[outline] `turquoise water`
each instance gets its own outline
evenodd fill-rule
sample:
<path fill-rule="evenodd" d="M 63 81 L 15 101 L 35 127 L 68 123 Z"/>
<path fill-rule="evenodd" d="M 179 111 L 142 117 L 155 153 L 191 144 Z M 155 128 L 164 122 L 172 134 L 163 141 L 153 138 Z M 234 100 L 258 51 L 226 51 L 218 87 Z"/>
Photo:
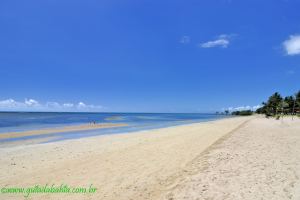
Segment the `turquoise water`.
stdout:
<path fill-rule="evenodd" d="M 207 121 L 223 118 L 225 116 L 212 114 L 188 113 L 67 113 L 25 112 L 0 112 L 0 133 L 41 129 L 47 128 L 81 124 L 93 122 L 100 123 L 125 123 L 129 125 L 125 127 L 118 127 L 84 131 L 59 133 L 55 133 L 37 136 L 28 136 L 19 138 L 7 139 L 0 139 L 0 142 L 7 142 L 19 140 L 25 140 L 39 138 L 49 138 L 48 142 L 59 140 L 87 137 L 98 135 L 108 134 L 123 133 L 144 130 L 166 127 L 191 123 Z M 55 136 L 55 139 L 51 139 L 50 136 Z"/>

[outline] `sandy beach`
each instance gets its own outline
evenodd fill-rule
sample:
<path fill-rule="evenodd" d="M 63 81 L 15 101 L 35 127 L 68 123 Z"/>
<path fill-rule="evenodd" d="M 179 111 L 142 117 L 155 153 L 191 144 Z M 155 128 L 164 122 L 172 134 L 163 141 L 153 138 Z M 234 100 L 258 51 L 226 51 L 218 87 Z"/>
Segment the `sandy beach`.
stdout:
<path fill-rule="evenodd" d="M 0 2 L 0 128 L 0 200 L 300 200 L 300 11 L 300 0 L 260 1 L 239 1 L 235 0 L 197 1 L 91 1 L 53 0 L 43 1 L 29 0 L 16 2 L 5 0 Z"/>
<path fill-rule="evenodd" d="M 150 200 L 165 199 L 171 200 L 194 199 L 299 199 L 300 183 L 300 120 L 288 118 L 281 120 L 267 119 L 257 116 L 239 117 L 172 127 L 125 134 L 108 135 L 42 144 L 36 144 L 1 148 L 0 167 L 0 187 L 31 187 L 37 184 L 41 185 L 50 184 L 60 185 L 65 184 L 76 187 L 87 187 L 92 185 L 98 190 L 93 194 L 31 194 L 29 199 L 96 199 L 111 200 L 146 199 Z M 24 199 L 23 194 L 1 194 L 0 199 Z"/>

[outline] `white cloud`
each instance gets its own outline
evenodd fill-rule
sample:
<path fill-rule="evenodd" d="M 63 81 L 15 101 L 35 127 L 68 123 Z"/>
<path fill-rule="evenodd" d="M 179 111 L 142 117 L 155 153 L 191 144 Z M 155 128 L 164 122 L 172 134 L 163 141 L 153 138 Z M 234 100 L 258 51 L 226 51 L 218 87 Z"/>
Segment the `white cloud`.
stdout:
<path fill-rule="evenodd" d="M 227 48 L 229 44 L 229 41 L 225 39 L 216 39 L 218 40 L 210 41 L 209 41 L 200 45 L 202 46 L 200 47 L 205 48 L 210 48 L 219 46 L 223 48 Z"/>
<path fill-rule="evenodd" d="M 77 105 L 77 109 L 82 110 L 83 109 L 87 110 L 102 109 L 103 107 L 99 105 L 88 105 L 82 102 L 79 102 Z"/>
<path fill-rule="evenodd" d="M 64 102 L 63 107 L 67 108 L 71 108 L 75 105 L 74 104 L 70 103 L 65 103 Z"/>
<path fill-rule="evenodd" d="M 254 111 L 261 107 L 262 107 L 262 105 L 258 105 L 252 106 L 247 105 L 247 106 L 230 107 L 226 109 L 226 108 L 221 109 L 223 110 L 227 110 L 231 112 L 235 111 L 250 110 Z"/>
<path fill-rule="evenodd" d="M 56 102 L 47 102 L 46 105 L 46 107 L 53 108 L 60 108 L 60 104 Z"/>
<path fill-rule="evenodd" d="M 221 35 L 220 35 L 215 39 L 217 40 L 208 41 L 200 44 L 200 47 L 203 48 L 211 48 L 216 47 L 227 48 L 230 43 L 230 41 L 233 35 L 229 35 L 223 34 Z"/>
<path fill-rule="evenodd" d="M 260 105 L 253 106 L 252 109 L 253 110 L 255 111 L 256 110 L 262 107 L 262 105 L 258 104 Z"/>
<path fill-rule="evenodd" d="M 25 99 L 24 102 L 16 101 L 13 99 L 7 99 L 5 100 L 0 100 L 0 111 L 100 111 L 104 108 L 103 107 L 98 105 L 89 105 L 82 102 L 79 102 L 75 107 L 73 103 L 65 103 L 61 104 L 57 102 L 47 102 L 43 104 L 38 102 L 37 100 L 31 99 Z"/>
<path fill-rule="evenodd" d="M 180 39 L 180 43 L 185 44 L 191 43 L 190 42 L 191 40 L 189 36 L 184 36 Z"/>
<path fill-rule="evenodd" d="M 31 107 L 34 107 L 39 106 L 39 102 L 33 99 L 28 99 L 30 100 L 25 99 L 25 104 Z"/>
<path fill-rule="evenodd" d="M 77 106 L 79 109 L 86 108 L 86 104 L 82 102 L 79 102 Z"/>
<path fill-rule="evenodd" d="M 0 101 L 0 107 L 5 107 L 9 108 L 18 106 L 18 104 L 15 100 L 11 99 L 7 99 L 7 100 Z"/>
<path fill-rule="evenodd" d="M 300 35 L 291 35 L 288 40 L 287 40 L 283 42 L 283 46 L 285 50 L 287 55 L 300 55 Z"/>

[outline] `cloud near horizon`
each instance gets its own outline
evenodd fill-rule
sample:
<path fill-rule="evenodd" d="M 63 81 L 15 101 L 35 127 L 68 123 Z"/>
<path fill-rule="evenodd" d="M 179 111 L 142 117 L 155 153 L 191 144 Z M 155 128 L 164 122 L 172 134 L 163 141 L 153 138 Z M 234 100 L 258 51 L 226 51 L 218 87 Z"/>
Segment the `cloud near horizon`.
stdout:
<path fill-rule="evenodd" d="M 4 100 L 0 100 L 0 111 L 68 111 L 73 112 L 77 111 L 78 112 L 83 111 L 87 111 L 91 112 L 96 111 L 101 111 L 103 108 L 103 106 L 97 105 L 89 105 L 82 102 L 76 103 L 78 104 L 70 103 L 65 103 L 61 104 L 57 102 L 47 102 L 42 104 L 36 100 L 32 99 L 25 99 L 24 102 L 18 101 L 13 100 L 15 99 L 8 99 Z"/>
<path fill-rule="evenodd" d="M 221 34 L 223 35 L 219 35 L 216 40 L 208 41 L 200 44 L 199 46 L 202 48 L 212 48 L 216 47 L 227 48 L 230 43 L 230 40 L 232 36 L 231 35 Z"/>
<path fill-rule="evenodd" d="M 236 111 L 250 110 L 255 111 L 259 108 L 263 106 L 262 105 L 250 106 L 249 105 L 247 106 L 232 107 L 230 107 L 226 109 L 223 108 L 222 110 L 227 110 L 231 112 Z"/>
<path fill-rule="evenodd" d="M 283 46 L 285 51 L 287 55 L 300 55 L 300 35 L 290 35 L 288 40 L 286 40 L 283 42 Z"/>

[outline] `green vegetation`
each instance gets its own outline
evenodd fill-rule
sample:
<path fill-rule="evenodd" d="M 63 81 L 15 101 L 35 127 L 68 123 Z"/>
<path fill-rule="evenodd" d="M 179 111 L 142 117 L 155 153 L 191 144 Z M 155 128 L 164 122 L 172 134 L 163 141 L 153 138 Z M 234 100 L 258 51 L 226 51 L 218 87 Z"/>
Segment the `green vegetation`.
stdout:
<path fill-rule="evenodd" d="M 243 110 L 241 111 L 235 111 L 230 114 L 234 115 L 243 116 L 248 116 L 253 114 L 253 111 L 249 110 Z"/>
<path fill-rule="evenodd" d="M 269 97 L 268 101 L 263 103 L 262 102 L 263 106 L 255 111 L 259 114 L 264 114 L 268 117 L 271 116 L 275 117 L 275 115 L 278 120 L 279 118 L 278 114 L 285 115 L 299 115 L 300 113 L 300 90 L 293 96 L 288 96 L 283 98 L 278 92 L 274 93 L 273 95 Z"/>

